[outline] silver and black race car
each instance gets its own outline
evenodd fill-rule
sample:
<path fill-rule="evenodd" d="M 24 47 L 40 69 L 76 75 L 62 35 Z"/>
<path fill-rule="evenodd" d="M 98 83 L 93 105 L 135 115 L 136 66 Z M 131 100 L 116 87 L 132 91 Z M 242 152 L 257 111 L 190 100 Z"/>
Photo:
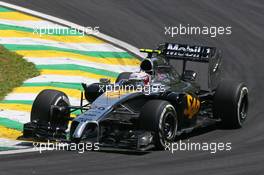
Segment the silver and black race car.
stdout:
<path fill-rule="evenodd" d="M 117 78 L 115 83 L 111 84 L 109 80 L 102 78 L 99 83 L 88 84 L 82 84 L 84 90 L 81 96 L 81 101 L 80 106 L 71 106 L 68 98 L 65 93 L 55 90 L 43 90 L 36 98 L 33 104 L 31 114 L 31 122 L 24 124 L 23 138 L 38 140 L 55 140 L 78 143 L 83 142 L 97 142 L 102 147 L 106 147 L 122 149 L 147 150 L 154 148 L 163 149 L 167 144 L 172 142 L 183 133 L 191 132 L 193 129 L 203 127 L 215 123 L 220 123 L 222 127 L 229 128 L 240 128 L 243 124 L 247 117 L 248 107 L 248 90 L 246 86 L 243 82 L 237 82 L 233 80 L 220 80 L 221 52 L 214 47 L 194 46 L 172 43 L 166 43 L 160 45 L 156 50 L 146 49 L 140 50 L 147 53 L 147 57 L 143 59 L 140 65 L 140 71 L 136 72 L 123 72 Z M 208 89 L 203 89 L 197 81 L 197 72 L 187 69 L 187 62 L 199 62 L 208 65 Z M 182 68 L 179 74 L 170 62 L 176 60 L 182 62 Z M 81 110 L 81 114 L 74 118 L 70 117 L 70 114 L 77 110 Z"/>

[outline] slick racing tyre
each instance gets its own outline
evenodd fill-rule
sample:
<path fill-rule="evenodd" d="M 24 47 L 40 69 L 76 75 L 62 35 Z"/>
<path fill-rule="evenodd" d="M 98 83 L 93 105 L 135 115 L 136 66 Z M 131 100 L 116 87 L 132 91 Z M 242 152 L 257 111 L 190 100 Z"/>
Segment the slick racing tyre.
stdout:
<path fill-rule="evenodd" d="M 238 83 L 230 80 L 226 80 L 221 82 L 220 83 L 216 90 L 214 98 L 214 117 L 219 118 L 221 119 L 222 123 L 222 127 L 227 128 L 233 129 L 242 127 L 242 126 L 246 119 L 248 115 L 248 90 L 244 83 Z"/>
<path fill-rule="evenodd" d="M 129 79 L 129 78 L 131 74 L 131 72 L 123 72 L 119 74 L 116 80 L 116 83 L 120 82 L 118 81 Z"/>
<path fill-rule="evenodd" d="M 154 143 L 156 148 L 160 150 L 164 149 L 165 148 L 167 143 L 172 143 L 175 139 L 178 126 L 178 121 L 177 114 L 174 108 L 169 102 L 162 100 L 151 100 L 146 103 L 142 108 L 140 117 L 139 121 L 142 129 L 145 130 L 154 132 Z"/>
<path fill-rule="evenodd" d="M 38 95 L 34 101 L 33 104 L 31 112 L 31 122 L 36 122 L 45 124 L 49 123 L 53 127 L 67 128 L 68 127 L 68 123 L 70 116 L 70 111 L 66 108 L 64 107 L 68 107 L 70 105 L 69 100 L 66 94 L 60 91 L 54 90 L 42 90 Z M 62 107 L 61 110 L 57 109 L 61 107 Z M 57 108 L 53 107 L 57 105 Z"/>

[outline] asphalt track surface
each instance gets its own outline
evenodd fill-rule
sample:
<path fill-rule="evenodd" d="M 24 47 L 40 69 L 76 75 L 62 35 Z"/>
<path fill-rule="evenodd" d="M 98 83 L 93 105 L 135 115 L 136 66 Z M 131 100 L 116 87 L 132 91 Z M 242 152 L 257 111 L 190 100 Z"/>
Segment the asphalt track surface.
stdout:
<path fill-rule="evenodd" d="M 150 1 L 152 0 L 139 1 L 125 0 L 121 1 L 105 0 L 98 1 L 92 0 L 73 0 L 69 1 L 55 0 L 4 0 L 7 2 L 16 4 L 86 26 L 100 26 L 100 31 L 139 47 L 154 47 L 159 43 L 165 41 L 199 44 L 220 47 L 224 52 L 223 72 L 225 77 L 242 80 L 246 82 L 249 88 L 250 96 L 250 106 L 249 117 L 242 130 L 215 130 L 189 138 L 191 142 L 232 142 L 232 150 L 228 152 L 218 152 L 212 155 L 208 152 L 190 151 L 178 151 L 174 154 L 164 151 L 156 151 L 141 155 L 111 152 L 88 152 L 81 154 L 74 152 L 66 152 L 30 153 L 2 156 L 0 158 L 0 174 L 80 174 L 181 174 L 252 174 L 264 174 L 264 137 L 263 130 L 264 126 L 263 113 L 264 95 L 263 91 L 264 85 L 264 51 L 263 47 L 264 41 L 264 2 L 260 0 L 236 0 L 232 1 L 226 0 L 219 1 L 215 0 L 192 1 L 170 0 Z M 181 23 L 186 24 L 203 26 L 232 26 L 232 34 L 227 36 L 221 36 L 214 38 L 207 36 L 197 36 L 191 35 L 179 36 L 172 38 L 165 34 L 164 26 L 177 26 Z"/>

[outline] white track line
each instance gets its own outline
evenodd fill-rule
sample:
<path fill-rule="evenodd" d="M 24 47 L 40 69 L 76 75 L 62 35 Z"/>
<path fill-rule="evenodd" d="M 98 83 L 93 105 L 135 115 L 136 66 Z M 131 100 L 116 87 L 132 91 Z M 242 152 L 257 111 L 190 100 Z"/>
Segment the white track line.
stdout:
<path fill-rule="evenodd" d="M 28 61 L 33 63 L 36 65 L 45 65 L 64 64 L 72 64 L 81 66 L 92 67 L 98 69 L 102 69 L 106 70 L 120 73 L 121 72 L 125 72 L 123 71 L 130 72 L 139 71 L 139 66 L 127 66 L 123 67 L 122 65 L 111 65 L 99 63 L 92 62 L 81 60 L 77 60 L 69 58 L 57 57 L 40 58 L 30 57 L 23 57 Z"/>
<path fill-rule="evenodd" d="M 0 1 L 0 5 L 3 6 L 32 15 L 45 19 L 46 19 L 53 22 L 66 26 L 79 29 L 83 32 L 87 32 L 85 30 L 85 27 L 71 22 L 66 20 L 62 19 L 49 15 L 43 13 L 28 9 L 23 7 Z M 103 33 L 99 33 L 95 35 L 95 36 L 109 42 L 114 44 L 130 52 L 131 52 L 140 57 L 145 57 L 145 54 L 139 52 L 139 49 L 125 42 L 112 37 L 104 34 Z"/>
<path fill-rule="evenodd" d="M 11 120 L 16 121 L 21 123 L 25 123 L 30 122 L 30 112 L 21 111 L 13 110 L 0 110 L 0 117 L 7 118 Z M 2 142 L 1 145 L 2 147 Z"/>
<path fill-rule="evenodd" d="M 46 26 L 51 27 L 58 27 L 62 29 L 67 27 L 61 25 L 55 24 L 49 21 L 44 20 L 36 21 L 29 20 L 25 21 L 17 21 L 13 20 L 1 19 L 1 24 L 10 25 L 14 26 L 23 27 L 34 29 L 38 29 L 46 27 Z M 1 0 L 0 2 L 1 4 Z"/>
<path fill-rule="evenodd" d="M 79 76 L 74 76 L 60 75 L 56 75 L 44 74 L 46 75 L 42 75 L 26 80 L 25 83 L 34 83 L 49 82 L 53 82 L 70 83 L 79 83 L 81 82 L 89 84 L 94 83 L 99 81 L 96 79 L 89 79 L 85 77 Z"/>
<path fill-rule="evenodd" d="M 0 43 L 3 44 L 7 44 L 26 45 L 38 45 L 54 47 L 65 49 L 70 49 L 84 51 L 94 51 L 113 52 L 124 52 L 124 51 L 107 43 L 97 44 L 79 43 L 65 43 L 48 40 L 43 39 L 29 38 L 5 38 L 1 37 L 0 39 Z"/>
<path fill-rule="evenodd" d="M 8 94 L 5 98 L 5 100 L 25 100 L 34 101 L 36 97 L 38 94 L 39 93 L 34 94 L 36 93 L 12 93 Z M 80 103 L 80 99 L 73 97 L 69 96 L 68 95 L 71 104 L 74 105 L 79 105 Z M 81 90 L 80 92 L 80 97 L 81 99 Z M 0 108 L 1 110 L 1 106 Z"/>
<path fill-rule="evenodd" d="M 0 155 L 4 155 L 15 154 L 21 153 L 34 152 L 38 152 L 40 151 L 34 148 L 30 148 L 28 149 L 24 149 L 14 150 L 4 151 L 0 151 Z"/>

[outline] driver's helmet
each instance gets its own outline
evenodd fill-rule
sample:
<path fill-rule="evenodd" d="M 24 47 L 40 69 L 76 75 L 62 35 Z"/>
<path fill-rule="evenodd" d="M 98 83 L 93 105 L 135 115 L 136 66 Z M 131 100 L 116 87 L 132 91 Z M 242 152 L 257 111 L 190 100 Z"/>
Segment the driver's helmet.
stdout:
<path fill-rule="evenodd" d="M 143 85 L 149 85 L 151 81 L 151 75 L 148 74 L 148 73 L 141 71 L 140 72 L 136 72 L 131 74 L 129 78 L 130 80 L 134 80 L 141 81 L 145 84 Z"/>

